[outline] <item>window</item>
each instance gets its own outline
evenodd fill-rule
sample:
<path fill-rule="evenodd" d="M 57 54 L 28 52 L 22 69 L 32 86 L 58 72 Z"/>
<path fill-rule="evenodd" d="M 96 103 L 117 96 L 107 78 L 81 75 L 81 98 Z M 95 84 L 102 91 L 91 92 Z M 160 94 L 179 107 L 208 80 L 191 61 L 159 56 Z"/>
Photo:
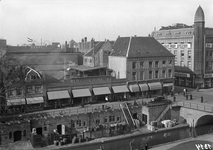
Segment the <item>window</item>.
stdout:
<path fill-rule="evenodd" d="M 90 63 L 92 63 L 92 59 L 90 59 Z"/>
<path fill-rule="evenodd" d="M 184 51 L 182 49 L 181 54 L 181 59 L 184 59 Z"/>
<path fill-rule="evenodd" d="M 115 120 L 115 116 L 109 116 L 109 122 L 114 122 Z"/>
<path fill-rule="evenodd" d="M 160 67 L 157 65 L 159 65 L 159 61 L 155 61 L 155 68 L 156 68 Z"/>
<path fill-rule="evenodd" d="M 83 124 L 84 128 L 86 126 L 86 122 L 84 120 Z"/>
<path fill-rule="evenodd" d="M 172 60 L 168 60 L 168 65 L 171 66 L 172 64 Z"/>
<path fill-rule="evenodd" d="M 133 69 L 137 69 L 137 63 L 136 62 L 132 62 L 132 67 Z"/>
<path fill-rule="evenodd" d="M 149 68 L 152 68 L 153 67 L 152 64 L 154 62 L 150 61 L 149 64 Z"/>
<path fill-rule="evenodd" d="M 144 80 L 144 71 L 140 71 L 140 80 Z"/>
<path fill-rule="evenodd" d="M 178 62 L 177 64 L 177 60 L 175 60 L 175 66 L 177 66 Z"/>
<path fill-rule="evenodd" d="M 35 88 L 35 93 L 42 93 L 42 90 L 41 85 L 36 85 Z"/>
<path fill-rule="evenodd" d="M 32 80 L 39 79 L 38 75 L 31 75 L 30 78 Z"/>
<path fill-rule="evenodd" d="M 162 78 L 166 78 L 166 71 L 164 70 L 162 70 Z"/>
<path fill-rule="evenodd" d="M 191 59 L 191 51 L 188 51 L 188 59 Z"/>
<path fill-rule="evenodd" d="M 176 57 L 177 53 L 177 50 L 174 50 L 174 54 Z"/>
<path fill-rule="evenodd" d="M 96 119 L 96 125 L 99 125 L 100 123 L 100 119 Z"/>
<path fill-rule="evenodd" d="M 47 126 L 44 126 L 44 131 L 47 131 Z"/>
<path fill-rule="evenodd" d="M 132 75 L 132 79 L 133 81 L 137 80 L 137 72 L 133 72 Z"/>
<path fill-rule="evenodd" d="M 117 121 L 118 123 L 121 119 L 121 117 L 119 116 L 117 116 Z"/>
<path fill-rule="evenodd" d="M 168 75 L 170 79 L 172 76 L 172 70 L 168 70 Z"/>
<path fill-rule="evenodd" d="M 140 62 L 140 68 L 143 68 L 144 66 L 144 62 Z"/>
<path fill-rule="evenodd" d="M 13 90 L 8 90 L 8 96 L 12 96 L 13 94 Z"/>
<path fill-rule="evenodd" d="M 189 43 L 187 44 L 187 48 L 191 48 L 191 45 L 193 44 Z"/>
<path fill-rule="evenodd" d="M 84 59 L 86 64 L 87 61 L 87 58 Z"/>
<path fill-rule="evenodd" d="M 27 93 L 33 93 L 33 87 L 31 86 L 27 86 Z"/>
<path fill-rule="evenodd" d="M 191 69 L 191 61 L 188 61 L 188 65 L 187 63 L 188 67 L 189 68 Z"/>
<path fill-rule="evenodd" d="M 22 95 L 21 89 L 19 88 L 17 88 L 16 91 L 16 95 Z"/>
<path fill-rule="evenodd" d="M 166 61 L 162 61 L 162 66 L 165 67 L 166 67 Z"/>
<path fill-rule="evenodd" d="M 158 79 L 159 77 L 159 73 L 157 69 L 155 72 L 155 78 Z"/>
<path fill-rule="evenodd" d="M 184 62 L 182 60 L 180 63 L 181 66 L 184 66 Z"/>
<path fill-rule="evenodd" d="M 77 126 L 81 127 L 81 120 L 77 120 L 76 122 Z"/>
<path fill-rule="evenodd" d="M 104 119 L 104 123 L 107 123 L 108 122 L 108 118 L 106 116 Z"/>
<path fill-rule="evenodd" d="M 149 71 L 149 79 L 152 79 L 152 71 Z"/>

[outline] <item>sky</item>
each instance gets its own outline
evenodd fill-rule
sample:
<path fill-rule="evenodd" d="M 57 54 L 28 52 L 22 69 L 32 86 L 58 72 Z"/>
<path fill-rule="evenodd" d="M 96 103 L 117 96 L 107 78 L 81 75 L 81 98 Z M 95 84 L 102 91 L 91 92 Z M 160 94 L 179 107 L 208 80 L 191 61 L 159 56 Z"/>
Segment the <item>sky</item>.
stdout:
<path fill-rule="evenodd" d="M 58 42 L 63 43 L 72 39 L 79 43 L 85 36 L 89 41 L 93 38 L 97 41 L 108 39 L 111 40 L 115 40 L 119 36 L 148 36 L 154 29 L 159 30 L 163 26 L 167 26 L 176 23 L 183 23 L 188 25 L 192 25 L 194 21 L 194 15 L 199 5 L 203 8 L 205 16 L 205 21 L 206 27 L 213 27 L 213 0 L 0 0 L 0 38 L 6 39 L 8 45 L 16 45 L 29 44 L 27 38 L 32 38 L 36 44 L 50 44 L 53 42 Z"/>

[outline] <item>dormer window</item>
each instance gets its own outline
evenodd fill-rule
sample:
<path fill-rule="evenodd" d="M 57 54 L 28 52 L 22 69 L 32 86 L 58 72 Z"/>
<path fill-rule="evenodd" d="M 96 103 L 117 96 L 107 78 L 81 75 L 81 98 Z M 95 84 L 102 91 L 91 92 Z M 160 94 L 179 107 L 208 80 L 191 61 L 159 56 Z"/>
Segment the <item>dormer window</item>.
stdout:
<path fill-rule="evenodd" d="M 36 75 L 30 75 L 30 80 L 35 80 L 40 78 Z"/>

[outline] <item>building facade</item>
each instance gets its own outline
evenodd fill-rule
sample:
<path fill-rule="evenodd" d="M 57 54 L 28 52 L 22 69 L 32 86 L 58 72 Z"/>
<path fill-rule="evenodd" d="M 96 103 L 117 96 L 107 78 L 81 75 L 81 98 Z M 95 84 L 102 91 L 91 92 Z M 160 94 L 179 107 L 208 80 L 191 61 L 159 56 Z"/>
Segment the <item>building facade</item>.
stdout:
<path fill-rule="evenodd" d="M 171 83 L 170 85 L 171 89 L 164 88 L 167 91 L 171 91 L 173 86 L 174 66 L 174 55 L 172 54 L 152 37 L 138 37 L 119 37 L 114 44 L 112 53 L 109 57 L 109 68 L 113 70 L 113 75 L 117 78 L 126 78 L 127 82 L 131 83 L 131 82 L 135 83 L 140 82 L 145 84 L 144 87 L 148 83 L 150 89 L 152 94 L 159 94 L 163 91 L 161 84 L 167 83 Z M 138 92 L 140 91 L 138 86 L 137 90 L 129 89 L 132 91 L 132 95 L 134 95 L 133 91 Z M 156 84 L 151 85 L 152 82 L 156 82 Z M 130 85 L 131 88 L 134 85 Z M 144 90 L 148 90 L 146 87 Z M 138 96 L 138 94 L 135 95 Z"/>
<path fill-rule="evenodd" d="M 175 66 L 187 67 L 193 71 L 196 75 L 194 86 L 207 87 L 212 87 L 212 72 L 213 74 L 212 67 L 212 53 L 213 47 L 212 45 L 213 29 L 205 27 L 205 18 L 204 14 L 203 9 L 199 6 L 195 14 L 194 21 L 194 25 L 190 26 L 183 24 L 178 23 L 171 26 L 163 27 L 160 30 L 152 32 L 152 36 L 157 40 L 172 53 L 175 55 Z"/>

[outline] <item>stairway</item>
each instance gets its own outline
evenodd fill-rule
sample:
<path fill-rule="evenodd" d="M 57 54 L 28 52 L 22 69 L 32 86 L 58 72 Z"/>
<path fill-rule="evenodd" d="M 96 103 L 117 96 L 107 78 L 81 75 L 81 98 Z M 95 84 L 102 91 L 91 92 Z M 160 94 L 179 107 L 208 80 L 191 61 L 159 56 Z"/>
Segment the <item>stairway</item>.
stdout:
<path fill-rule="evenodd" d="M 160 114 L 156 119 L 156 122 L 159 122 L 164 116 L 168 111 L 170 108 L 171 110 L 171 105 L 167 105 L 167 106 Z"/>
<path fill-rule="evenodd" d="M 124 103 L 120 104 L 120 107 L 122 111 L 126 121 L 129 126 L 133 129 L 135 129 L 135 123 L 133 119 L 128 106 L 127 103 Z"/>

